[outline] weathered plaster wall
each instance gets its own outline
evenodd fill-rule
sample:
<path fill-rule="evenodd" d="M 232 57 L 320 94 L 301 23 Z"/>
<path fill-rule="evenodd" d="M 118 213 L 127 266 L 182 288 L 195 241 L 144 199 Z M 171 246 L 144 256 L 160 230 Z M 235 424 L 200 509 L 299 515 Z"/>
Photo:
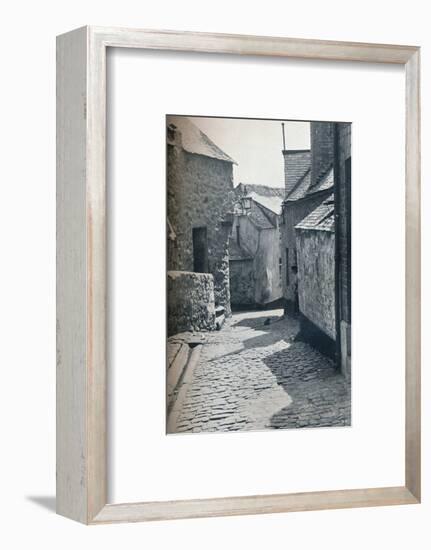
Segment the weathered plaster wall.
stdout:
<path fill-rule="evenodd" d="M 214 284 L 212 275 L 181 271 L 168 271 L 167 278 L 168 327 L 168 336 L 182 332 L 188 331 L 211 330 L 215 329 L 215 313 Z"/>
<path fill-rule="evenodd" d="M 230 260 L 230 282 L 231 302 L 232 306 L 250 306 L 255 304 L 255 290 L 254 267 L 254 263 L 253 259 L 247 259 L 243 260 Z"/>
<path fill-rule="evenodd" d="M 290 267 L 296 264 L 296 246 L 297 246 L 295 226 L 316 208 L 321 204 L 323 200 L 331 194 L 332 190 L 328 190 L 303 198 L 303 199 L 286 203 L 283 210 L 283 225 L 281 230 L 282 254 L 282 260 L 283 264 L 282 273 L 282 283 L 283 297 L 289 302 L 294 301 L 294 295 L 293 286 L 290 284 L 292 279 Z M 286 257 L 286 249 L 289 249 L 289 258 Z M 289 270 L 288 277 L 286 271 Z"/>
<path fill-rule="evenodd" d="M 330 231 L 297 229 L 298 291 L 300 312 L 332 339 L 336 339 L 335 314 L 335 238 L 334 233 Z"/>
<path fill-rule="evenodd" d="M 234 199 L 233 194 L 233 176 L 231 163 L 208 157 L 185 152 L 179 145 L 167 145 L 167 178 L 168 196 L 167 211 L 170 222 L 176 234 L 175 242 L 169 244 L 168 270 L 193 271 L 193 252 L 192 229 L 198 227 L 206 227 L 208 242 L 208 271 L 214 276 L 214 288 L 215 302 L 225 308 L 226 314 L 230 315 L 229 266 L 228 241 L 231 228 L 229 224 L 223 223 L 227 213 L 232 211 Z"/>
<path fill-rule="evenodd" d="M 250 221 L 249 217 L 245 215 L 242 215 L 235 218 L 235 224 L 233 230 L 233 237 L 236 238 L 236 232 L 235 225 L 239 225 L 240 237 L 240 242 L 241 246 L 244 245 L 247 250 L 250 251 L 253 256 L 255 255 L 258 249 L 259 245 L 259 231 L 255 224 Z"/>
<path fill-rule="evenodd" d="M 267 228 L 263 229 L 258 227 L 250 220 L 248 216 L 239 216 L 234 223 L 240 226 L 240 241 L 251 253 L 253 257 L 254 289 L 254 298 L 252 302 L 258 305 L 264 305 L 280 299 L 283 295 L 281 279 L 279 273 L 280 243 L 280 227 Z M 236 230 L 234 225 L 233 236 L 236 237 Z"/>
<path fill-rule="evenodd" d="M 279 273 L 280 243 L 279 228 L 263 229 L 260 232 L 260 241 L 258 250 L 255 259 L 255 277 L 256 281 L 255 296 L 256 303 L 262 305 L 276 301 L 282 297 L 282 288 Z"/>

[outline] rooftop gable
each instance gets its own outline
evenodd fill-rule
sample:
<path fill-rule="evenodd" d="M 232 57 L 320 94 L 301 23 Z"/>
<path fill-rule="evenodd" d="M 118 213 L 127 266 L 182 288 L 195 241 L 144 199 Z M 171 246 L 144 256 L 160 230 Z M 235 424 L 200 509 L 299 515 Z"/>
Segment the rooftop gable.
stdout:
<path fill-rule="evenodd" d="M 315 209 L 296 225 L 294 229 L 311 230 L 317 230 L 333 232 L 335 227 L 334 208 L 334 195 L 332 195 L 326 199 Z"/>
<path fill-rule="evenodd" d="M 184 116 L 167 116 L 167 127 L 180 132 L 182 138 L 178 142 L 184 150 L 189 153 L 196 154 L 220 160 L 234 164 L 238 164 L 233 159 L 222 150 L 188 118 Z M 173 145 L 177 143 L 176 140 L 171 138 L 168 131 L 167 140 L 168 144 Z"/>

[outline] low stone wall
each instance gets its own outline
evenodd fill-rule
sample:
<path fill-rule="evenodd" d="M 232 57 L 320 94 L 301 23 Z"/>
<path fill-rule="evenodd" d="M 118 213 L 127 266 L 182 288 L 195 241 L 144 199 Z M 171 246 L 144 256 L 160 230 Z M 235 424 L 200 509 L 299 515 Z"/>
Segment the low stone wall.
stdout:
<path fill-rule="evenodd" d="M 168 309 L 168 336 L 182 332 L 188 331 L 211 330 L 215 329 L 215 315 L 214 282 L 212 274 L 208 274 L 180 271 L 168 271 L 167 291 Z"/>

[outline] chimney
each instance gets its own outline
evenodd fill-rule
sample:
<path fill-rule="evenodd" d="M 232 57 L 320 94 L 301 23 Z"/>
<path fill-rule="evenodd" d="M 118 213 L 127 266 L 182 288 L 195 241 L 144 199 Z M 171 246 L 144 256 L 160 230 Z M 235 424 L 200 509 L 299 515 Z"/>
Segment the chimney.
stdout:
<path fill-rule="evenodd" d="M 287 198 L 298 182 L 310 167 L 310 150 L 290 150 L 286 149 L 285 130 L 285 126 L 282 122 L 282 131 L 283 147 L 282 152 L 284 160 L 285 199 Z"/>
<path fill-rule="evenodd" d="M 311 185 L 315 185 L 334 162 L 334 138 L 335 122 L 310 122 L 310 129 L 311 163 Z"/>

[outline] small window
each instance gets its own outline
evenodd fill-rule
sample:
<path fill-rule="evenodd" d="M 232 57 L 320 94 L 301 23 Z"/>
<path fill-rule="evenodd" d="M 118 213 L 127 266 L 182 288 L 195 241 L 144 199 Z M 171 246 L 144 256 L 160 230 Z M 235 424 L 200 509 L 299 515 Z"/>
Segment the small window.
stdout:
<path fill-rule="evenodd" d="M 280 256 L 279 261 L 279 277 L 281 280 L 282 274 L 282 259 Z"/>

